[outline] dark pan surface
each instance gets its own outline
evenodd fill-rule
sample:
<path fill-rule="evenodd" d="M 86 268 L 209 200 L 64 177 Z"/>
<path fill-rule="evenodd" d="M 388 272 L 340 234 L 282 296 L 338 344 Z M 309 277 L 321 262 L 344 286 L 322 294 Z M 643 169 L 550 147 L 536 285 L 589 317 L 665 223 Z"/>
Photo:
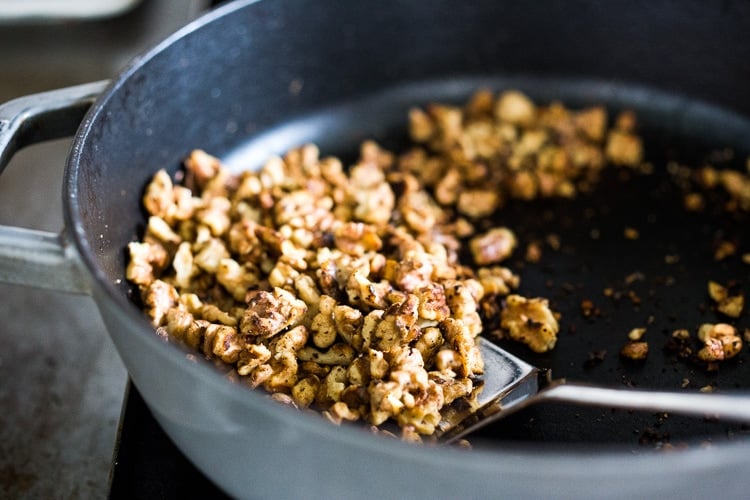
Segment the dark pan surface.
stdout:
<path fill-rule="evenodd" d="M 711 384 L 717 390 L 750 389 L 750 366 L 747 349 L 712 373 L 665 348 L 674 329 L 687 328 L 695 334 L 699 323 L 727 321 L 711 309 L 706 289 L 709 278 L 721 283 L 736 282 L 747 292 L 750 266 L 741 262 L 740 253 L 750 250 L 745 216 L 724 213 L 721 196 L 710 197 L 709 209 L 702 213 L 689 213 L 683 208 L 682 193 L 666 170 L 670 161 L 696 167 L 710 162 L 718 167 L 743 169 L 748 147 L 739 138 L 750 138 L 750 124 L 730 113 L 672 96 L 639 88 L 585 81 L 522 79 L 449 80 L 404 86 L 363 100 L 343 104 L 282 125 L 242 145 L 223 157 L 234 168 L 255 168 L 268 156 L 307 141 L 319 143 L 322 153 L 352 159 L 361 140 L 371 137 L 396 150 L 403 145 L 407 108 L 432 101 L 460 102 L 476 88 L 520 88 L 542 103 L 558 98 L 573 107 L 596 103 L 606 103 L 612 113 L 628 107 L 638 111 L 648 159 L 655 166 L 653 175 L 611 169 L 594 192 L 572 201 L 513 202 L 500 211 L 496 221 L 515 230 L 521 242 L 510 267 L 522 275 L 520 294 L 547 297 L 562 316 L 558 347 L 550 354 L 536 355 L 523 346 L 504 340 L 500 344 L 529 362 L 552 370 L 553 376 L 611 386 L 680 390 L 682 385 L 694 390 Z M 618 443 L 638 449 L 741 438 L 750 430 L 747 426 L 668 415 L 572 407 L 564 405 L 546 404 L 523 411 L 480 432 L 481 439 L 521 442 L 578 443 Z M 646 327 L 650 351 L 647 362 L 639 363 L 621 359 L 618 354 L 632 328 Z M 537 265 L 524 262 L 522 249 L 531 241 L 543 242 L 543 258 Z M 738 244 L 739 253 L 718 263 L 714 258 L 715 246 L 724 239 Z M 591 317 L 583 317 L 581 301 L 590 299 L 599 311 Z M 559 238 L 561 248 L 554 250 L 545 242 L 551 234 Z M 626 239 L 624 229 L 630 227 L 640 232 L 637 240 Z M 745 315 L 731 323 L 743 328 L 749 326 Z M 605 288 L 613 289 L 615 297 L 606 297 Z"/>

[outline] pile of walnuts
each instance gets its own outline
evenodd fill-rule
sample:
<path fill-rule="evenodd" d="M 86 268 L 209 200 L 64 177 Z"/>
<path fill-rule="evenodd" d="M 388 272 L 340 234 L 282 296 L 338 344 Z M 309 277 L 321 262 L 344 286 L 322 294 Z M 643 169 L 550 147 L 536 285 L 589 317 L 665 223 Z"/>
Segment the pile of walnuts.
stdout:
<path fill-rule="evenodd" d="M 517 242 L 512 230 L 488 223 L 508 198 L 569 197 L 592 186 L 605 162 L 638 166 L 643 152 L 630 115 L 623 115 L 609 131 L 605 109 L 598 107 L 572 112 L 558 103 L 539 108 L 520 92 L 508 91 L 497 96 L 481 90 L 464 107 L 441 105 L 412 110 L 409 117 L 413 147 L 397 156 L 372 142 L 362 143 L 359 160 L 347 169 L 337 157 L 321 157 L 315 145 L 306 145 L 269 160 L 259 171 L 231 172 L 217 159 L 200 150 L 193 151 L 175 181 L 163 170 L 155 174 L 142 199 L 149 216 L 143 240 L 130 243 L 127 279 L 139 287 L 143 306 L 160 335 L 183 343 L 231 366 L 239 379 L 299 406 L 317 409 L 336 422 L 361 420 L 376 426 L 390 420 L 397 423 L 405 439 L 418 440 L 440 428 L 441 412 L 449 405 L 472 404 L 484 366 L 475 338 L 485 330 L 507 335 L 542 353 L 554 347 L 559 326 L 545 299 L 518 296 L 519 277 L 501 263 L 513 255 Z"/>

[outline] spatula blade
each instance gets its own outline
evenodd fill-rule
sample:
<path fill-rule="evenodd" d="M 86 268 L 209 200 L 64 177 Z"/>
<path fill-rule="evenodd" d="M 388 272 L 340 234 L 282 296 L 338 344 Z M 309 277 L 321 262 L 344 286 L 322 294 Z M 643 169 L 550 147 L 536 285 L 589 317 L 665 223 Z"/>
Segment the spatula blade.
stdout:
<path fill-rule="evenodd" d="M 499 347 L 487 339 L 479 338 L 478 343 L 484 362 L 484 370 L 481 389 L 472 407 L 446 415 L 436 435 L 441 442 L 448 443 L 454 441 L 494 420 L 492 416 L 502 411 L 506 412 L 539 392 L 539 370 Z"/>

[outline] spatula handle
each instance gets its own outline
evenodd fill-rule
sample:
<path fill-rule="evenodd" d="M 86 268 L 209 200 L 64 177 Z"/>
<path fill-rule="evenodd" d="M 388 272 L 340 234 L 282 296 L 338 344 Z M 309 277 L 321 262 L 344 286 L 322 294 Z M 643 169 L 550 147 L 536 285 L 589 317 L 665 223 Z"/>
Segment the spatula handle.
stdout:
<path fill-rule="evenodd" d="M 750 394 L 717 394 L 604 388 L 577 383 L 559 383 L 546 388 L 538 394 L 537 401 L 553 401 L 603 407 L 673 413 L 693 416 L 718 418 L 728 420 L 750 422 Z"/>

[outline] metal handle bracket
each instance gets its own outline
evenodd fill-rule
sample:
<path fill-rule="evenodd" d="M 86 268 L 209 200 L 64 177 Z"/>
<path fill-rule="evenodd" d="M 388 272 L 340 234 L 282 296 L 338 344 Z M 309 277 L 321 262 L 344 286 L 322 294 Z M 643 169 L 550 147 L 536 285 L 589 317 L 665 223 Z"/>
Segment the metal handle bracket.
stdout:
<path fill-rule="evenodd" d="M 79 126 L 91 104 L 95 101 L 107 85 L 108 81 L 100 81 L 27 96 L 12 100 L 0 106 L 0 175 L 16 151 L 32 144 L 73 135 Z M 73 246 L 67 242 L 63 231 L 57 233 L 0 225 L 0 281 L 77 293 L 90 293 L 89 283 L 80 265 L 80 260 Z"/>

